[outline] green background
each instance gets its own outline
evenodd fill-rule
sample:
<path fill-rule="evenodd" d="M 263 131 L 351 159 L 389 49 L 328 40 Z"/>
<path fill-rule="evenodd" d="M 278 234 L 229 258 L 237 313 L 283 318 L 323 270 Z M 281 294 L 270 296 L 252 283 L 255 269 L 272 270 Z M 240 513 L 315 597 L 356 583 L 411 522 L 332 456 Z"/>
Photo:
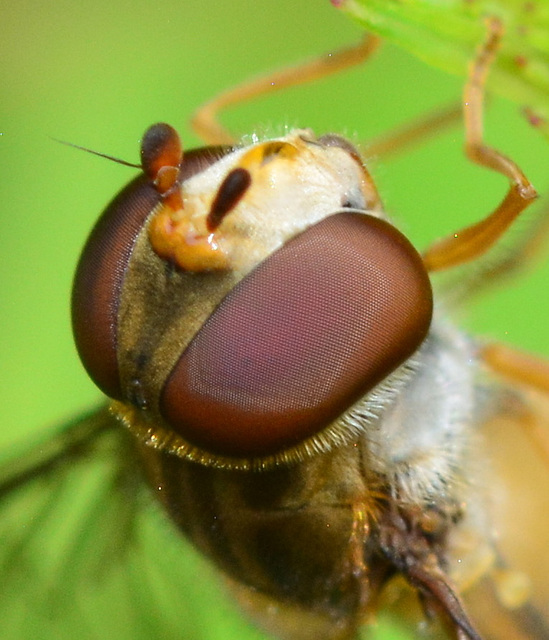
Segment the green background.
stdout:
<path fill-rule="evenodd" d="M 88 232 L 107 201 L 135 174 L 133 170 L 55 143 L 52 136 L 137 163 L 141 133 L 153 122 L 167 121 L 179 130 L 187 148 L 199 144 L 186 123 L 195 108 L 221 90 L 250 77 L 356 41 L 361 32 L 325 0 L 277 0 L 258 2 L 145 2 L 141 0 L 80 3 L 58 0 L 54 3 L 23 0 L 2 8 L 0 127 L 1 194 L 0 404 L 3 410 L 0 441 L 4 446 L 74 415 L 100 398 L 79 365 L 72 343 L 68 303 L 73 269 Z M 367 65 L 312 86 L 301 87 L 234 108 L 223 119 L 235 133 L 282 132 L 284 126 L 309 126 L 319 133 L 334 131 L 364 141 L 433 108 L 459 98 L 463 82 L 430 68 L 388 45 Z M 507 187 L 505 180 L 466 162 L 461 151 L 462 129 L 458 126 L 431 142 L 395 160 L 374 159 L 371 167 L 388 209 L 418 247 L 483 215 L 497 203 Z M 547 277 L 549 266 L 544 259 L 531 274 L 483 299 L 465 322 L 473 330 L 539 353 L 549 354 Z M 487 139 L 518 161 L 542 193 L 548 187 L 549 146 L 520 119 L 515 106 L 494 98 L 487 115 Z"/>

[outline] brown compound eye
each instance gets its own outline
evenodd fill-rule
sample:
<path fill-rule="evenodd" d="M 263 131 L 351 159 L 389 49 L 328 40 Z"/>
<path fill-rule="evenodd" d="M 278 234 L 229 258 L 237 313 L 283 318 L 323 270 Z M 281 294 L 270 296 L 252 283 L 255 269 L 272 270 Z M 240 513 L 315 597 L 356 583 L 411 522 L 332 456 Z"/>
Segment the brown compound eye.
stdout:
<path fill-rule="evenodd" d="M 146 219 L 160 200 L 160 196 L 148 179 L 142 175 L 130 183 L 108 206 L 92 230 L 78 264 L 75 276 L 71 303 L 73 332 L 78 353 L 88 373 L 97 386 L 111 398 L 122 399 L 117 357 L 118 311 L 124 276 L 138 235 Z"/>
<path fill-rule="evenodd" d="M 234 457 L 270 456 L 315 436 L 408 358 L 424 340 L 432 317 L 432 296 L 430 282 L 419 255 L 405 237 L 387 222 L 362 213 L 347 210 L 334 214 L 301 233 L 269 257 L 231 291 L 193 339 L 172 370 L 161 393 L 160 408 L 164 418 L 186 441 L 211 453 Z"/>
<path fill-rule="evenodd" d="M 117 347 L 118 311 L 125 275 L 132 256 L 137 238 L 151 213 L 160 202 L 168 184 L 168 188 L 209 167 L 230 151 L 231 147 L 209 147 L 189 150 L 181 163 L 181 146 L 176 132 L 168 125 L 160 123 L 149 128 L 143 138 L 141 153 L 144 173 L 127 185 L 108 206 L 91 232 L 80 259 L 74 279 L 72 298 L 72 317 L 73 331 L 78 352 L 87 372 L 101 390 L 112 398 L 123 400 L 118 366 Z M 175 183 L 172 176 L 166 174 L 176 172 Z"/>

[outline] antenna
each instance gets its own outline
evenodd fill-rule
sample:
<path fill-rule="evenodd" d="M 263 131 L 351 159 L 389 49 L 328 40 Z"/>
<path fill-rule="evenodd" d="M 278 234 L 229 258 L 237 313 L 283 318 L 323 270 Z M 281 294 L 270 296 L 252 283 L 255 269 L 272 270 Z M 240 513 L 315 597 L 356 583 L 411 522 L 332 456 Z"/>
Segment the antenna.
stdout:
<path fill-rule="evenodd" d="M 106 154 L 72 143 L 52 137 L 51 139 L 59 143 L 91 154 L 97 156 L 104 158 L 125 166 L 142 169 L 142 165 L 128 162 L 110 155 Z"/>

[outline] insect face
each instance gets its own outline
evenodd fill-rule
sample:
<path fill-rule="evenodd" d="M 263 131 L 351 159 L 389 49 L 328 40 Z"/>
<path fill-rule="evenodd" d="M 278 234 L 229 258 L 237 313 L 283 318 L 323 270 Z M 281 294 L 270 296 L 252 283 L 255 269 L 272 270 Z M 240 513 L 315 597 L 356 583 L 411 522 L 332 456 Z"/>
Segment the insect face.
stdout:
<path fill-rule="evenodd" d="M 111 204 L 94 230 L 81 260 L 75 281 L 73 311 L 76 340 L 85 366 L 105 393 L 121 402 L 117 409 L 143 439 L 154 438 L 158 445 L 192 458 L 212 456 L 212 465 L 249 466 L 256 461 L 300 458 L 348 439 L 355 430 L 343 425 L 339 417 L 396 370 L 415 351 L 426 335 L 431 319 L 431 287 L 420 257 L 404 237 L 382 218 L 378 195 L 355 150 L 335 137 L 317 140 L 308 132 L 297 131 L 283 138 L 242 149 L 198 150 L 182 157 L 173 129 L 158 124 L 145 135 L 142 155 L 149 181 L 137 180 Z"/>

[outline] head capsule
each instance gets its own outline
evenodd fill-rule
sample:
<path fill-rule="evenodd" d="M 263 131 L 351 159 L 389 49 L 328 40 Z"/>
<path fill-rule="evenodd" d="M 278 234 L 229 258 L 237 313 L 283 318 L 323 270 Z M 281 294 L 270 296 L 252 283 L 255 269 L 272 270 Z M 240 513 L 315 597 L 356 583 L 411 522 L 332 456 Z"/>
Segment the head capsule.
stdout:
<path fill-rule="evenodd" d="M 356 436 L 342 417 L 404 363 L 422 343 L 429 329 L 432 311 L 431 286 L 421 258 L 406 238 L 383 218 L 376 190 L 352 145 L 334 135 L 316 139 L 307 131 L 295 131 L 282 138 L 239 149 L 208 147 L 183 154 L 177 133 L 167 125 L 155 125 L 145 135 L 142 147 L 143 175 L 135 179 L 111 202 L 93 230 L 77 268 L 73 293 L 73 325 L 78 352 L 93 381 L 116 402 L 115 409 L 134 433 L 148 443 L 208 464 L 237 467 L 298 459 Z"/>

